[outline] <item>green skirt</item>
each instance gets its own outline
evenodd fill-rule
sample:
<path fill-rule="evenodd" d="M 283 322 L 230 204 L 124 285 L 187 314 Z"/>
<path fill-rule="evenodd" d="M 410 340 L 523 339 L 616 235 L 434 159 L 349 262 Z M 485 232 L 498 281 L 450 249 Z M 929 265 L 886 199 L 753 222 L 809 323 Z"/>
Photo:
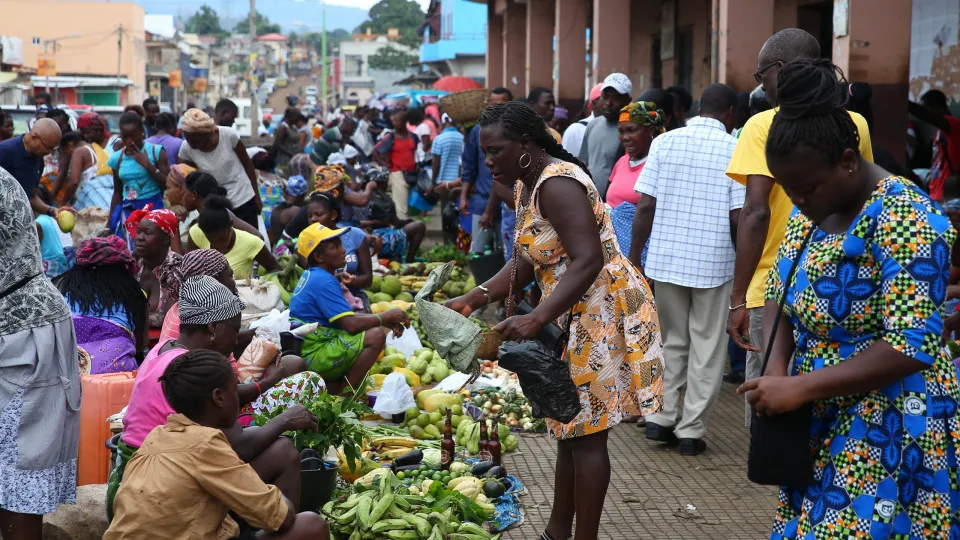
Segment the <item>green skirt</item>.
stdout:
<path fill-rule="evenodd" d="M 363 347 L 365 332 L 354 334 L 335 328 L 318 326 L 317 330 L 304 337 L 301 355 L 311 371 L 315 372 L 328 381 L 339 379 L 345 376 L 355 362 Z"/>

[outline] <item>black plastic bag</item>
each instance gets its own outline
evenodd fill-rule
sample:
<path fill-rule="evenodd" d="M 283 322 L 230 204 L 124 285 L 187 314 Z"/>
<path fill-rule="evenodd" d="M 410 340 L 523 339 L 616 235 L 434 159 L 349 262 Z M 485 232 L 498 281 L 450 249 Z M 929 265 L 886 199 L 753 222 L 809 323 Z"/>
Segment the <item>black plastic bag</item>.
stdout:
<path fill-rule="evenodd" d="M 574 420 L 581 410 L 579 394 L 570 374 L 569 366 L 560 355 L 547 349 L 539 341 L 522 341 L 518 342 L 507 342 L 501 345 L 499 352 L 499 366 L 516 373 L 525 396 L 531 403 L 533 415 L 537 417 L 547 417 L 565 424 Z"/>
<path fill-rule="evenodd" d="M 444 203 L 441 213 L 442 232 L 456 236 L 459 229 L 459 222 L 460 214 L 458 206 L 458 201 L 451 198 Z M 478 281 L 478 283 L 483 283 L 483 281 Z"/>
<path fill-rule="evenodd" d="M 420 169 L 414 187 L 416 191 L 428 204 L 435 205 L 440 199 L 439 193 L 434 188 L 433 179 L 428 171 L 424 169 Z"/>

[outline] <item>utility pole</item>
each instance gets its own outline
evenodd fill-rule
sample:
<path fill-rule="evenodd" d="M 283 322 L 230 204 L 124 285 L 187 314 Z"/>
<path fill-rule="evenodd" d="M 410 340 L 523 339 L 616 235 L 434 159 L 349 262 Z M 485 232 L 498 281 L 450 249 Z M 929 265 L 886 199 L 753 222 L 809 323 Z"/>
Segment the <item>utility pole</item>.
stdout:
<path fill-rule="evenodd" d="M 53 42 L 54 46 L 54 51 L 56 51 L 56 40 L 48 40 L 44 42 L 44 55 L 48 62 L 49 60 L 48 45 Z M 45 90 L 49 95 L 50 89 L 50 82 L 49 67 L 47 67 L 46 71 Z"/>
<path fill-rule="evenodd" d="M 259 132 L 259 125 L 260 121 L 259 110 L 258 94 L 254 78 L 253 59 L 254 49 L 257 39 L 256 16 L 256 0 L 250 0 L 249 25 L 251 56 L 249 64 L 250 80 L 249 79 L 251 94 L 251 123 L 250 121 L 251 130 L 250 137 L 256 137 Z"/>
<path fill-rule="evenodd" d="M 328 108 L 327 95 L 328 89 L 327 48 L 326 15 L 326 2 L 323 2 L 322 19 L 321 50 L 322 48 L 321 71 L 321 90 L 322 104 L 321 121 L 325 126 Z"/>
<path fill-rule="evenodd" d="M 118 43 L 117 70 L 117 76 L 118 98 L 120 104 L 122 104 L 122 100 L 119 99 L 123 91 L 121 83 L 122 48 L 123 39 L 124 33 L 124 28 L 122 24 L 120 24 L 118 30 Z"/>

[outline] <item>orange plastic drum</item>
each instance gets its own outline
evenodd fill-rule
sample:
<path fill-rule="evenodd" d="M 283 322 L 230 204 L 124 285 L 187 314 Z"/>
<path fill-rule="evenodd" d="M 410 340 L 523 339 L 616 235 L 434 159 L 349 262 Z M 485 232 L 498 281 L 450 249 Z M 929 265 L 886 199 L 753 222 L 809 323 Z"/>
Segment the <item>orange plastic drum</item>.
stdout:
<path fill-rule="evenodd" d="M 78 485 L 97 484 L 105 484 L 108 477 L 109 450 L 104 445 L 111 436 L 107 418 L 119 412 L 129 403 L 135 380 L 135 371 L 82 376 L 82 395 L 80 437 L 77 477 Z"/>

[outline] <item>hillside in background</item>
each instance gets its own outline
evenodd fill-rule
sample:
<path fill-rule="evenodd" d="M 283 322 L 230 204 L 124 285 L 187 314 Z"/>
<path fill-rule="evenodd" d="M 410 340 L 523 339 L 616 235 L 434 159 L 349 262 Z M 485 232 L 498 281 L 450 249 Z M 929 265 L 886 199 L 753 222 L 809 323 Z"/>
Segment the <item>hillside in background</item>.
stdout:
<path fill-rule="evenodd" d="M 238 2 L 211 0 L 135 0 L 150 14 L 168 14 L 178 16 L 185 20 L 195 13 L 203 4 L 211 5 L 221 16 L 221 27 L 226 28 L 233 28 L 239 19 L 247 15 L 249 8 L 248 2 Z M 318 30 L 321 25 L 323 6 L 315 1 L 273 0 L 265 0 L 257 3 L 257 10 L 266 16 L 270 21 L 281 25 L 285 33 L 292 31 L 303 33 L 305 29 L 294 24 L 304 23 Z M 368 10 L 330 4 L 327 8 L 327 30 L 342 29 L 350 32 L 367 19 Z"/>

